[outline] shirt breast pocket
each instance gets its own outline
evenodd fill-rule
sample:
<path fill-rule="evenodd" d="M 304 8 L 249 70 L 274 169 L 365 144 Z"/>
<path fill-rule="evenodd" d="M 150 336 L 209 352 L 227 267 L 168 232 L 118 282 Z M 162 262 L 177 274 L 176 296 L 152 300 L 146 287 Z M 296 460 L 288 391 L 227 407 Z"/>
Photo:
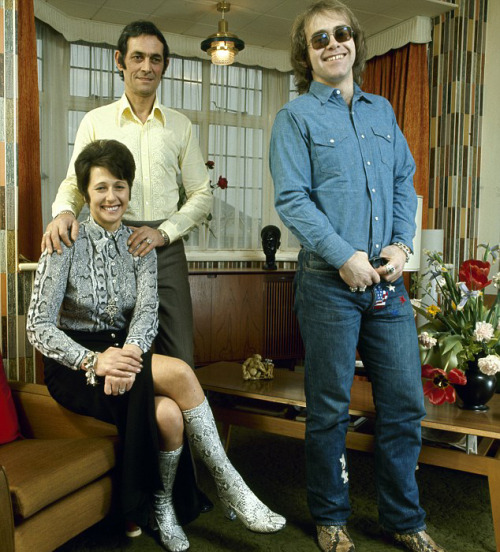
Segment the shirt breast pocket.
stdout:
<path fill-rule="evenodd" d="M 391 130 L 380 128 L 376 128 L 372 127 L 372 131 L 376 142 L 378 147 L 379 152 L 381 161 L 388 167 L 392 169 L 394 162 L 394 138 Z"/>
<path fill-rule="evenodd" d="M 340 176 L 353 162 L 352 152 L 347 134 L 335 132 L 327 135 L 324 134 L 320 135 L 312 136 L 312 156 L 319 169 L 324 175 L 333 176 Z"/>

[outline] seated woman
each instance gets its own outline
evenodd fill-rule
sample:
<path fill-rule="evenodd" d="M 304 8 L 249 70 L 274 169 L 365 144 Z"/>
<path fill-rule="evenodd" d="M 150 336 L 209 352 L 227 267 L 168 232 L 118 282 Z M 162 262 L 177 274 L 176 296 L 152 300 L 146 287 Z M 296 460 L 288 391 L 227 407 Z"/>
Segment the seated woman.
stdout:
<path fill-rule="evenodd" d="M 37 271 L 27 324 L 29 341 L 44 354 L 45 383 L 54 399 L 70 410 L 113 423 L 117 426 L 123 449 L 121 457 L 121 499 L 123 512 L 127 519 L 142 525 L 146 524 L 149 497 L 153 496 L 153 511 L 163 545 L 169 551 L 187 550 L 189 542 L 177 518 L 175 508 L 183 506 L 173 495 L 174 482 L 183 446 L 184 432 L 214 478 L 219 497 L 229 517 L 237 516 L 249 530 L 260 532 L 274 532 L 285 526 L 285 519 L 268 508 L 255 496 L 229 461 L 221 444 L 211 410 L 193 370 L 181 360 L 148 352 L 158 329 L 156 255 L 154 251 L 143 257 L 134 257 L 128 253 L 127 240 L 132 232 L 120 222 L 129 202 L 135 171 L 134 157 L 122 143 L 112 140 L 100 140 L 87 145 L 75 162 L 78 186 L 89 205 L 91 217 L 81 225 L 79 236 L 71 248 L 63 247 L 63 255 L 42 255 Z M 188 469 L 179 493 L 182 499 L 191 496 L 189 485 L 195 483 Z"/>

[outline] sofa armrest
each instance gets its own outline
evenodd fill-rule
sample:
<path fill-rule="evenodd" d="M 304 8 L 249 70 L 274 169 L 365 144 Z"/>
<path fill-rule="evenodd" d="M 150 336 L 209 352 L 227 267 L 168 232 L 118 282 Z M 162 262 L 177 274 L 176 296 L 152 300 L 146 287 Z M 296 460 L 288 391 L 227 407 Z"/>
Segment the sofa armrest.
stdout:
<path fill-rule="evenodd" d="M 14 552 L 14 525 L 13 514 L 10 491 L 6 474 L 3 466 L 0 466 L 0 541 L 2 543 L 2 550 L 5 552 Z"/>
<path fill-rule="evenodd" d="M 59 405 L 50 395 L 46 386 L 42 385 L 20 382 L 9 382 L 18 415 L 21 431 L 24 437 L 45 439 L 60 438 L 96 437 L 113 435 L 117 435 L 116 426 L 92 418 L 74 413 Z"/>

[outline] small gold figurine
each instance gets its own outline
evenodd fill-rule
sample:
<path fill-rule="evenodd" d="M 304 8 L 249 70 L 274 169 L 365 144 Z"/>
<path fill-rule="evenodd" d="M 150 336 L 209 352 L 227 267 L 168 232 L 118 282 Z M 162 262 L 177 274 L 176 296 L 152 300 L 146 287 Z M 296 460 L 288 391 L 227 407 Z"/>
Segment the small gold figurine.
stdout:
<path fill-rule="evenodd" d="M 258 354 L 254 354 L 243 363 L 243 379 L 246 380 L 273 379 L 274 375 L 274 365 L 271 359 L 262 359 L 262 356 Z"/>

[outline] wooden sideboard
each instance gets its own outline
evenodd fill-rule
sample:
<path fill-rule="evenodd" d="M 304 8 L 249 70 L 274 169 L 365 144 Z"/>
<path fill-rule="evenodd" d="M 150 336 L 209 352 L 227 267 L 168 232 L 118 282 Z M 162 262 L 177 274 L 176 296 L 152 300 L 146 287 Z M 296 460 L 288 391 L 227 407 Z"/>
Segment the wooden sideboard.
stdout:
<path fill-rule="evenodd" d="M 217 361 L 242 361 L 255 353 L 279 363 L 287 364 L 303 357 L 303 346 L 297 321 L 293 312 L 293 283 L 294 271 L 286 270 L 268 271 L 252 269 L 248 270 L 205 270 L 191 271 L 189 277 L 193 304 L 195 365 L 199 366 Z"/>

